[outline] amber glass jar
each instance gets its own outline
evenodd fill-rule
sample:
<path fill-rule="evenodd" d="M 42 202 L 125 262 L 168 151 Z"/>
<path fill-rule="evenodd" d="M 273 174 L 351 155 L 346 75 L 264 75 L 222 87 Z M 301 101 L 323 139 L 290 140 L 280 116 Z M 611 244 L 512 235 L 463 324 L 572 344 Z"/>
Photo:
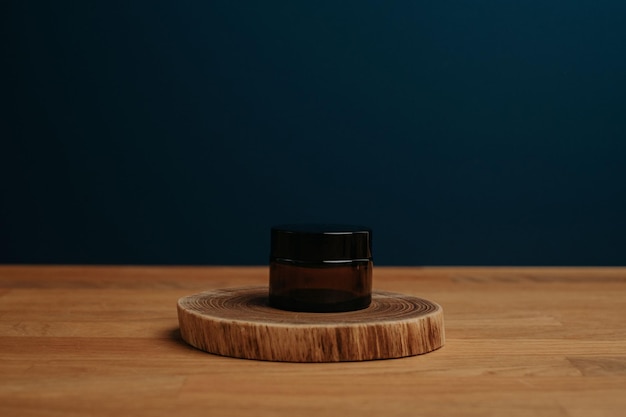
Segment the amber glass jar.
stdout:
<path fill-rule="evenodd" d="M 285 310 L 308 312 L 337 312 L 363 309 L 370 305 L 371 297 L 373 261 L 372 256 L 372 233 L 370 229 L 363 226 L 322 224 L 274 226 L 271 231 L 270 282 L 269 303 L 273 307 Z"/>

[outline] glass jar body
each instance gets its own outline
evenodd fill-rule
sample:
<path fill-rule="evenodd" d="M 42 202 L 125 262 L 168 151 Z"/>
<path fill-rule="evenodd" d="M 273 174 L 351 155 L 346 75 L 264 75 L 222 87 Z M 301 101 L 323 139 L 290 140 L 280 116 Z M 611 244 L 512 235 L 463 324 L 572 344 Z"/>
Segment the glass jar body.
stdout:
<path fill-rule="evenodd" d="M 283 259 L 272 259 L 270 263 L 270 285 L 269 302 L 270 306 L 285 310 L 305 312 L 339 312 L 357 310 L 367 308 L 371 302 L 372 276 L 373 264 L 372 260 L 327 261 L 329 262 L 300 262 Z"/>

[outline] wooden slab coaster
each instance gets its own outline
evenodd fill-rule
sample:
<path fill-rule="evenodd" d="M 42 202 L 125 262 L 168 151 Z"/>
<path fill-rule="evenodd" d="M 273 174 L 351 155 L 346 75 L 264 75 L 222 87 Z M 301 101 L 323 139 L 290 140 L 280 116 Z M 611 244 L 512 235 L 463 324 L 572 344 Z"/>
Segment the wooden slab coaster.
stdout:
<path fill-rule="evenodd" d="M 363 310 L 335 313 L 307 313 L 286 311 L 273 308 L 268 305 L 268 287 L 244 287 L 209 291 L 180 298 L 178 302 L 178 313 L 181 336 L 189 344 L 204 351 L 232 357 L 273 361 L 306 362 L 324 362 L 355 361 L 396 358 L 422 354 L 440 348 L 444 343 L 443 309 L 436 303 L 412 296 L 387 292 L 373 292 L 371 305 Z"/>

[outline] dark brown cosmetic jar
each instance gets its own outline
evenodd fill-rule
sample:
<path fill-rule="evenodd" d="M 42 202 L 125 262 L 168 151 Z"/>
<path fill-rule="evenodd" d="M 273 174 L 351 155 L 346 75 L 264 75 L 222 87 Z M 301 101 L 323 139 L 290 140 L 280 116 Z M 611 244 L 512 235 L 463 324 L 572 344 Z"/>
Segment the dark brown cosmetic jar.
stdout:
<path fill-rule="evenodd" d="M 279 309 L 303 312 L 337 312 L 357 310 L 368 307 L 371 302 L 372 274 L 373 265 L 372 254 L 372 233 L 370 229 L 362 226 L 325 224 L 277 225 L 271 229 L 270 274 L 269 305 Z"/>

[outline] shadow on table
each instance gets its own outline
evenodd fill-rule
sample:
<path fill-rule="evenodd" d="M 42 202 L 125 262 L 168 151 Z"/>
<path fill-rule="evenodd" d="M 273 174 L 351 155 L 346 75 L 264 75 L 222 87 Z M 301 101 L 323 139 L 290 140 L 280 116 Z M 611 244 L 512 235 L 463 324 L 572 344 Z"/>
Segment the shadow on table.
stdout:
<path fill-rule="evenodd" d="M 176 328 L 170 329 L 164 331 L 164 338 L 168 340 L 170 343 L 183 348 L 188 351 L 194 351 L 200 353 L 204 353 L 204 352 L 190 345 L 184 341 L 181 335 L 180 330 L 177 326 Z"/>

